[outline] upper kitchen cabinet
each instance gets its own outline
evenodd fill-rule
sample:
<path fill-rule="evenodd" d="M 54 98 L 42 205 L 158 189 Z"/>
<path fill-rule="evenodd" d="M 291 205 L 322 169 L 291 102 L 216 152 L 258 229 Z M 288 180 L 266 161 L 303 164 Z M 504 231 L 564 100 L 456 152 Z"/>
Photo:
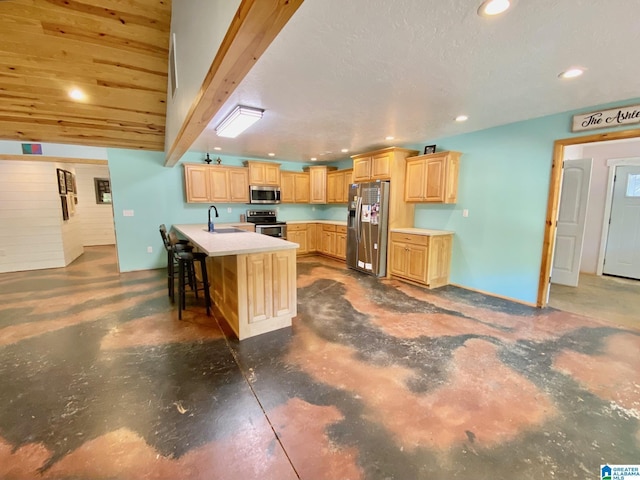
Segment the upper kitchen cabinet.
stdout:
<path fill-rule="evenodd" d="M 248 161 L 243 162 L 249 169 L 249 185 L 272 186 L 280 186 L 281 179 L 280 164 L 270 162 Z"/>
<path fill-rule="evenodd" d="M 389 180 L 404 176 L 404 159 L 409 156 L 416 155 L 418 151 L 392 147 L 381 150 L 359 154 L 352 156 L 353 162 L 353 183 L 360 183 L 378 180 Z"/>
<path fill-rule="evenodd" d="M 423 202 L 452 204 L 457 202 L 457 192 L 460 152 L 446 151 L 407 158 L 405 184 L 405 202 Z"/>
<path fill-rule="evenodd" d="M 310 197 L 310 182 L 309 173 L 305 172 L 299 172 L 281 171 L 281 203 L 309 203 Z"/>
<path fill-rule="evenodd" d="M 347 170 L 341 170 L 329 172 L 327 175 L 327 203 L 336 203 L 340 204 L 348 202 L 349 187 L 352 182 L 352 176 L 353 172 L 352 168 Z"/>
<path fill-rule="evenodd" d="M 310 196 L 309 203 L 316 204 L 327 204 L 327 180 L 328 172 L 336 170 L 336 167 L 320 166 L 310 166 L 304 169 L 309 172 L 310 180 Z"/>
<path fill-rule="evenodd" d="M 208 173 L 209 169 L 207 165 L 195 164 L 184 164 L 186 201 L 189 203 L 205 202 L 209 202 L 209 178 Z"/>
<path fill-rule="evenodd" d="M 233 167 L 218 165 L 184 164 L 185 172 L 185 182 L 186 202 L 191 203 L 205 203 L 209 202 L 230 203 L 249 203 L 249 174 L 248 169 L 241 167 Z"/>
<path fill-rule="evenodd" d="M 353 183 L 360 183 L 390 179 L 389 208 L 389 228 L 413 227 L 415 209 L 414 204 L 406 202 L 404 191 L 406 168 L 406 158 L 417 155 L 419 151 L 393 147 L 383 149 L 352 156 L 353 162 Z"/>

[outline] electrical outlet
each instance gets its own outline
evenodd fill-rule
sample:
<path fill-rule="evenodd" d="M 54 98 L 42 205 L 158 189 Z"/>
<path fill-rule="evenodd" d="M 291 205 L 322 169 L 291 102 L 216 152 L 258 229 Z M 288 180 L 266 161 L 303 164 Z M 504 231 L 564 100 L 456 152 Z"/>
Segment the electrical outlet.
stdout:
<path fill-rule="evenodd" d="M 232 213 L 232 208 L 230 207 L 227 208 L 227 213 L 230 213 L 228 214 Z"/>
<path fill-rule="evenodd" d="M 148 246 L 147 249 L 147 253 L 153 253 L 153 249 L 152 246 Z"/>
<path fill-rule="evenodd" d="M 469 212 L 468 209 L 463 209 L 462 214 L 463 217 L 467 217 L 469 216 Z"/>
<path fill-rule="evenodd" d="M 126 217 L 133 217 L 134 215 L 134 210 L 123 210 L 123 216 Z"/>

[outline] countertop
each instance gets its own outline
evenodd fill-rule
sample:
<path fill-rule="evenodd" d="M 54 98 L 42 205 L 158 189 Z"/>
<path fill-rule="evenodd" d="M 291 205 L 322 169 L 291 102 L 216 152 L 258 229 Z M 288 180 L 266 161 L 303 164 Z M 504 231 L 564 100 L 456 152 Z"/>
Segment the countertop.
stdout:
<path fill-rule="evenodd" d="M 389 231 L 396 233 L 401 233 L 418 235 L 429 236 L 449 235 L 453 235 L 454 233 L 453 231 L 435 230 L 430 229 L 414 228 L 406 227 L 408 228 L 393 228 Z"/>
<path fill-rule="evenodd" d="M 193 224 L 173 225 L 174 229 L 188 239 L 201 250 L 205 252 L 210 256 L 222 256 L 269 252 L 283 250 L 295 249 L 299 248 L 299 244 L 280 239 L 275 237 L 244 231 L 229 233 L 216 233 L 215 230 L 233 227 L 232 223 L 225 224 L 215 224 L 214 233 L 208 233 L 206 224 Z"/>
<path fill-rule="evenodd" d="M 327 224 L 334 225 L 347 226 L 347 222 L 345 221 L 329 220 L 301 220 L 295 221 L 287 220 L 286 223 L 289 224 L 301 224 L 312 223 Z"/>

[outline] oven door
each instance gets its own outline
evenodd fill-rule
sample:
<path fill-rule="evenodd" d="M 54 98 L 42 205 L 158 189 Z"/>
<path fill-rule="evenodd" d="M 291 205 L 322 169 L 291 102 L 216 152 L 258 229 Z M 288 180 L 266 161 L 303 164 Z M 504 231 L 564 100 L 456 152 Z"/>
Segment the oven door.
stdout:
<path fill-rule="evenodd" d="M 256 225 L 256 233 L 258 233 L 270 236 L 279 238 L 286 239 L 286 225 L 275 225 L 263 224 L 261 225 Z"/>

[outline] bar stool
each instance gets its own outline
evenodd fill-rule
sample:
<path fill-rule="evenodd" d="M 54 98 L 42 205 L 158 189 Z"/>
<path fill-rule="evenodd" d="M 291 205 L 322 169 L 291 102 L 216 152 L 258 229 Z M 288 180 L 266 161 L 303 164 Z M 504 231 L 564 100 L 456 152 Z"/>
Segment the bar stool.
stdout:
<path fill-rule="evenodd" d="M 203 290 L 205 301 L 207 316 L 210 316 L 211 308 L 211 302 L 208 277 L 206 265 L 207 254 L 203 252 L 184 251 L 177 247 L 175 234 L 170 233 L 168 238 L 173 249 L 174 255 L 178 268 L 178 289 L 179 319 L 182 320 L 182 311 L 186 309 L 186 286 L 189 285 L 194 293 L 197 300 L 198 297 L 198 291 Z M 195 270 L 194 266 L 195 262 L 199 262 L 201 270 L 202 280 L 199 287 L 195 274 Z"/>
<path fill-rule="evenodd" d="M 168 295 L 173 303 L 175 300 L 175 275 L 178 265 L 177 260 L 174 254 L 174 248 L 170 241 L 165 224 L 160 224 L 159 229 L 167 255 L 167 263 Z M 176 237 L 175 240 L 175 249 L 182 251 L 193 251 L 193 246 L 189 245 L 188 240 L 181 240 Z"/>

